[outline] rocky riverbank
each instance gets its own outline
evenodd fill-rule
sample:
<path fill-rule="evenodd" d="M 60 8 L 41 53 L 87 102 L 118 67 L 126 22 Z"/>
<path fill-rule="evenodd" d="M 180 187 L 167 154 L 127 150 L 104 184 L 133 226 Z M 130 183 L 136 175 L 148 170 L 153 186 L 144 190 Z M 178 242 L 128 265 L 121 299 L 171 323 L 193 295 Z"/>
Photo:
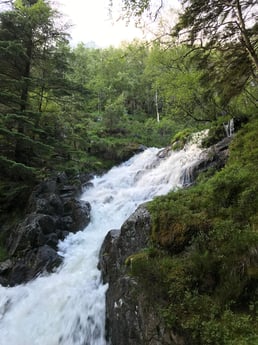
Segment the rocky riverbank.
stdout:
<path fill-rule="evenodd" d="M 165 323 L 155 305 L 155 301 L 151 301 L 135 276 L 131 274 L 131 270 L 132 260 L 143 253 L 144 249 L 148 248 L 151 242 L 151 216 L 147 208 L 147 204 L 143 204 L 131 215 L 119 230 L 111 230 L 107 235 L 101 248 L 99 266 L 102 272 L 104 282 L 109 284 L 106 296 L 106 326 L 107 338 L 111 341 L 112 345 L 133 345 L 138 344 L 145 345 L 186 345 L 185 339 L 179 331 L 166 328 Z M 204 153 L 203 158 L 189 170 L 184 173 L 181 180 L 182 184 L 186 187 L 192 184 L 200 173 L 210 168 L 217 170 L 221 169 L 226 163 L 228 156 L 228 148 L 231 138 L 226 138 L 210 148 Z M 165 156 L 169 154 L 169 150 L 164 151 L 159 155 Z M 185 245 L 187 248 L 187 243 L 192 239 L 189 238 Z M 150 289 L 153 282 L 149 281 Z"/>
<path fill-rule="evenodd" d="M 24 218 L 17 224 L 13 227 L 5 229 L 6 244 L 8 251 L 8 259 L 0 263 L 0 283 L 3 285 L 8 285 L 12 286 L 27 282 L 43 272 L 51 272 L 62 262 L 62 258 L 58 253 L 58 241 L 63 239 L 71 232 L 75 232 L 82 229 L 87 226 L 90 220 L 90 204 L 86 202 L 79 200 L 83 187 L 89 183 L 91 176 L 82 176 L 78 179 L 76 184 L 71 184 L 65 173 L 61 173 L 55 177 L 43 182 L 36 187 L 32 193 L 29 199 Z"/>

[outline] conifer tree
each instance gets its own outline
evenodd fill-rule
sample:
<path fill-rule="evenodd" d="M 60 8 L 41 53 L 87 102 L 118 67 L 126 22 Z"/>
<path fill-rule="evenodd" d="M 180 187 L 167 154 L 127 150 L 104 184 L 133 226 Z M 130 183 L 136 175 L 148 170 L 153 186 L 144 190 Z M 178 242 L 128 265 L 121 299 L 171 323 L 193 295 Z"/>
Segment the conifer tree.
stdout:
<path fill-rule="evenodd" d="M 42 100 L 44 96 L 44 92 L 51 93 L 53 89 L 57 89 L 57 83 L 64 74 L 64 70 L 57 72 L 59 62 L 61 68 L 65 68 L 64 63 L 57 59 L 59 46 L 66 43 L 66 34 L 63 29 L 57 26 L 56 21 L 58 14 L 45 0 L 16 0 L 4 11 L 0 13 L 0 117 L 0 169 L 2 183 L 7 180 L 11 183 L 22 181 L 22 183 L 33 183 L 40 169 L 44 167 L 45 157 L 50 154 L 52 148 L 46 144 L 39 125 L 42 112 Z"/>

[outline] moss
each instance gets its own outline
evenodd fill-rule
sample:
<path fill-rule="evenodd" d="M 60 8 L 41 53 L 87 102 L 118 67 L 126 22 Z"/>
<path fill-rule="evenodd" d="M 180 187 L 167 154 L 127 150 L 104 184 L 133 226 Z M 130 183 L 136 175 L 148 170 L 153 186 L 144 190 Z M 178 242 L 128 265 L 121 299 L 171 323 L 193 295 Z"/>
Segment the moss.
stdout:
<path fill-rule="evenodd" d="M 0 236 L 0 262 L 6 260 L 8 257 L 8 251 L 6 245 L 6 233 L 2 230 L 1 229 Z"/>
<path fill-rule="evenodd" d="M 176 133 L 171 142 L 171 146 L 173 150 L 179 150 L 183 149 L 185 145 L 190 138 L 193 131 L 192 129 L 187 129 L 189 128 L 185 129 L 184 130 L 177 133 Z"/>
<path fill-rule="evenodd" d="M 198 201 L 204 202 L 204 200 L 201 201 L 199 196 L 197 198 L 198 192 L 193 194 L 191 190 L 181 190 L 176 193 L 172 193 L 167 196 L 155 199 L 156 200 L 148 205 L 149 209 L 152 215 L 152 240 L 156 243 L 167 249 L 172 253 L 177 253 L 185 249 L 191 242 L 193 237 L 197 235 L 198 232 L 202 231 L 206 232 L 210 230 L 210 225 L 206 211 L 198 208 L 197 209 Z M 193 190 L 193 191 L 197 191 L 197 189 Z"/>
<path fill-rule="evenodd" d="M 6 248 L 5 247 L 0 245 L 0 262 L 6 260 L 8 257 L 8 253 Z"/>
<path fill-rule="evenodd" d="M 125 263 L 126 266 L 133 266 L 135 262 L 138 262 L 140 260 L 148 260 L 149 256 L 149 253 L 147 251 L 143 251 L 138 253 L 128 256 L 130 257 L 128 257 L 126 258 Z"/>
<path fill-rule="evenodd" d="M 156 249 L 156 256 L 135 255 L 136 260 L 130 269 L 142 284 L 151 301 L 155 297 L 167 326 L 180 331 L 192 345 L 254 345 L 258 343 L 258 292 L 257 288 L 258 278 L 258 167 L 258 120 L 254 119 L 238 132 L 230 148 L 230 158 L 225 168 L 211 176 L 201 180 L 195 186 L 159 197 L 149 204 L 152 220 L 152 244 Z M 154 282 L 149 289 L 149 281 Z"/>
<path fill-rule="evenodd" d="M 202 142 L 202 146 L 205 147 L 209 147 L 217 143 L 225 137 L 226 135 L 225 131 L 222 124 L 217 124 L 215 125 L 209 129 L 209 131 L 208 136 L 203 139 Z"/>

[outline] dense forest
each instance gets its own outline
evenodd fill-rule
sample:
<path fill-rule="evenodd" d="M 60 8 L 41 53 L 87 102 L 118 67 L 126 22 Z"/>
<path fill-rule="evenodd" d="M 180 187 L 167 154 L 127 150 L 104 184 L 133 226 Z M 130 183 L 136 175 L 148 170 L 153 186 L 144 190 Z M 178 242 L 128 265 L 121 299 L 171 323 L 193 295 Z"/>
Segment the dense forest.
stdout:
<path fill-rule="evenodd" d="M 73 48 L 69 42 L 69 29 L 62 16 L 51 3 L 45 0 L 1 1 L 0 25 L 0 222 L 18 219 L 33 188 L 41 181 L 63 170 L 75 182 L 78 175 L 84 173 L 100 173 L 130 157 L 142 146 L 165 147 L 180 139 L 184 142 L 194 132 L 204 129 L 210 129 L 205 145 L 215 144 L 226 135 L 225 126 L 233 117 L 236 133 L 230 148 L 230 158 L 225 168 L 218 172 L 210 170 L 198 178 L 196 186 L 157 199 L 149 206 L 153 217 L 153 244 L 135 262 L 132 272 L 147 289 L 149 279 L 155 282 L 149 298 L 156 300 L 169 327 L 180 329 L 182 334 L 191 335 L 192 344 L 256 345 L 258 341 L 258 215 L 257 136 L 258 132 L 257 111 L 258 30 L 257 17 L 257 5 L 254 0 L 210 1 L 185 0 L 176 25 L 168 33 L 161 24 L 152 42 L 141 41 L 125 42 L 120 47 L 92 48 L 82 43 Z M 124 16 L 128 18 L 138 18 L 145 13 L 150 13 L 151 1 L 137 1 L 123 0 Z M 194 234 L 189 252 L 177 250 L 170 244 L 176 230 L 179 238 Z M 7 254 L 4 248 L 5 239 L 0 233 L 1 259 L 5 258 Z M 158 17 L 159 5 L 153 16 Z"/>

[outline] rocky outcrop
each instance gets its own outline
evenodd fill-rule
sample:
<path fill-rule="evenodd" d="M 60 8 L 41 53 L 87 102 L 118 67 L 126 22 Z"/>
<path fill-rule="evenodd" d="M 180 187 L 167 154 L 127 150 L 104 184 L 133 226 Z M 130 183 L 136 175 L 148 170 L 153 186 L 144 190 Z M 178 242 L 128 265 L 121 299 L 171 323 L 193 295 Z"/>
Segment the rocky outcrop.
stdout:
<path fill-rule="evenodd" d="M 106 237 L 101 249 L 99 266 L 101 270 L 104 282 L 109 284 L 106 296 L 106 327 L 107 337 L 113 345 L 187 345 L 187 340 L 174 330 L 166 329 L 165 325 L 159 313 L 154 301 L 149 298 L 137 279 L 130 274 L 130 256 L 133 260 L 134 255 L 138 253 L 148 246 L 151 235 L 151 224 L 150 215 L 145 205 L 141 205 L 134 214 L 129 217 L 120 230 L 111 230 Z M 207 170 L 212 167 L 215 170 L 221 169 L 225 164 L 228 157 L 228 147 L 230 142 L 230 138 L 226 138 L 205 151 L 203 158 L 182 176 L 182 185 L 187 186 L 193 183 L 199 173 Z M 169 153 L 170 149 L 165 149 L 160 152 L 160 158 L 164 157 Z M 150 280 L 150 290 L 152 283 Z"/>
<path fill-rule="evenodd" d="M 39 274 L 45 271 L 50 272 L 61 263 L 62 259 L 57 252 L 57 247 L 59 240 L 63 240 L 70 232 L 75 232 L 82 229 L 87 226 L 90 220 L 90 204 L 77 198 L 81 194 L 83 184 L 89 183 L 90 176 L 83 178 L 82 181 L 74 185 L 70 184 L 66 175 L 63 173 L 54 178 L 43 182 L 35 188 L 31 195 L 27 205 L 25 218 L 13 228 L 9 230 L 8 240 L 7 244 L 9 255 L 8 259 L 0 264 L 0 283 L 3 285 L 8 285 L 12 286 L 26 282 L 32 279 Z"/>
<path fill-rule="evenodd" d="M 145 206 L 141 205 L 134 214 L 129 217 L 120 230 L 113 230 L 108 233 L 102 246 L 100 253 L 100 268 L 102 272 L 104 282 L 109 284 L 106 297 L 106 302 L 107 338 L 111 340 L 112 345 L 133 345 L 137 344 L 142 345 L 159 345 L 174 344 L 181 345 L 179 336 L 167 330 L 162 322 L 154 305 L 148 298 L 135 278 L 130 275 L 130 268 L 125 263 L 126 259 L 131 255 L 136 253 L 148 246 L 149 242 L 151 228 L 150 223 L 150 215 Z M 174 342 L 173 337 L 178 340 Z"/>
<path fill-rule="evenodd" d="M 216 144 L 212 146 L 203 152 L 202 157 L 200 160 L 185 171 L 181 178 L 181 182 L 184 187 L 188 186 L 193 184 L 199 174 L 208 170 L 208 169 L 212 169 L 215 171 L 217 171 L 224 167 L 228 158 L 229 154 L 229 145 L 233 137 L 226 137 Z"/>

